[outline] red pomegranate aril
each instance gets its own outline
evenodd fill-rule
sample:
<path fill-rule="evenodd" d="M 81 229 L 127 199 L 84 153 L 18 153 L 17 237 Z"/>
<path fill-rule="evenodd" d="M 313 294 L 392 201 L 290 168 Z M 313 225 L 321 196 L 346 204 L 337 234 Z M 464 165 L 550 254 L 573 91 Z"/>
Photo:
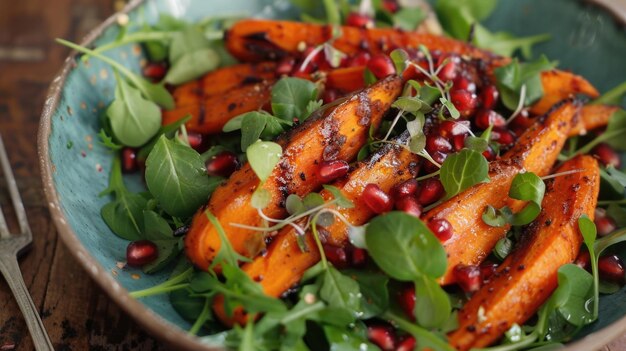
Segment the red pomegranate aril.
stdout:
<path fill-rule="evenodd" d="M 281 75 L 286 75 L 290 74 L 293 70 L 295 65 L 295 59 L 292 57 L 286 57 L 279 62 L 276 69 L 276 74 L 280 76 Z"/>
<path fill-rule="evenodd" d="M 482 284 L 481 270 L 478 266 L 472 265 L 457 265 L 454 269 L 453 273 L 456 280 L 460 287 L 466 292 L 471 293 L 475 292 L 479 290 Z"/>
<path fill-rule="evenodd" d="M 393 205 L 390 196 L 381 189 L 378 185 L 370 183 L 371 184 L 367 184 L 361 196 L 362 201 L 365 203 L 367 207 L 375 213 L 379 214 L 390 211 Z"/>
<path fill-rule="evenodd" d="M 373 19 L 367 15 L 356 12 L 350 12 L 346 19 L 346 25 L 354 27 L 365 28 L 372 28 L 374 24 Z"/>
<path fill-rule="evenodd" d="M 453 82 L 452 90 L 455 91 L 464 90 L 462 91 L 467 91 L 471 93 L 475 93 L 476 89 L 476 84 L 467 78 L 462 76 L 458 76 Z"/>
<path fill-rule="evenodd" d="M 438 67 L 447 61 L 447 63 L 439 70 L 438 76 L 441 80 L 445 82 L 454 80 L 457 75 L 457 65 L 454 57 L 445 58 L 441 56 L 438 61 L 437 66 Z"/>
<path fill-rule="evenodd" d="M 504 146 L 509 146 L 514 144 L 516 138 L 511 131 L 508 130 L 500 127 L 497 127 L 493 129 L 492 134 L 492 140 L 493 140 Z"/>
<path fill-rule="evenodd" d="M 477 127 L 485 131 L 491 124 L 495 127 L 502 127 L 506 125 L 506 121 L 504 117 L 503 117 L 498 113 L 492 110 L 488 109 L 480 109 L 477 113 L 474 119 L 474 122 Z"/>
<path fill-rule="evenodd" d="M 394 13 L 396 13 L 399 9 L 399 5 L 397 0 L 383 0 L 382 4 L 384 8 L 384 9 L 393 14 Z"/>
<path fill-rule="evenodd" d="M 598 268 L 600 275 L 603 279 L 620 284 L 624 282 L 625 276 L 624 264 L 620 258 L 616 255 L 601 256 L 598 262 Z"/>
<path fill-rule="evenodd" d="M 368 255 L 366 250 L 358 248 L 353 248 L 352 252 L 351 253 L 351 263 L 353 267 L 364 267 L 367 262 Z"/>
<path fill-rule="evenodd" d="M 450 92 L 450 100 L 455 106 L 457 110 L 461 113 L 461 116 L 466 117 L 470 116 L 475 108 L 476 107 L 477 99 L 476 95 L 466 90 L 457 90 Z"/>
<path fill-rule="evenodd" d="M 126 147 L 121 150 L 122 166 L 122 171 L 125 173 L 131 173 L 137 171 L 139 167 L 137 160 L 137 154 L 135 149 Z"/>
<path fill-rule="evenodd" d="M 440 218 L 442 219 L 432 219 L 428 224 L 429 228 L 438 239 L 442 242 L 449 240 L 453 235 L 453 229 L 451 224 L 446 219 Z"/>
<path fill-rule="evenodd" d="M 575 264 L 581 268 L 588 270 L 590 267 L 590 255 L 588 251 L 581 251 L 575 260 L 574 263 Z"/>
<path fill-rule="evenodd" d="M 498 265 L 498 264 L 490 262 L 485 262 L 480 265 L 480 273 L 482 277 L 483 281 L 488 281 L 496 272 Z"/>
<path fill-rule="evenodd" d="M 400 290 L 398 298 L 398 302 L 400 306 L 406 315 L 408 317 L 415 322 L 415 314 L 414 309 L 416 301 L 415 289 L 414 285 L 411 284 Z"/>
<path fill-rule="evenodd" d="M 497 89 L 494 85 L 487 85 L 481 90 L 480 94 L 480 98 L 482 102 L 482 106 L 486 109 L 492 109 L 496 106 L 499 97 L 499 93 Z"/>
<path fill-rule="evenodd" d="M 414 337 L 412 336 L 408 336 L 402 341 L 400 343 L 395 351 L 414 351 L 415 347 L 416 347 L 416 341 Z"/>
<path fill-rule="evenodd" d="M 439 200 L 444 195 L 445 191 L 441 182 L 437 179 L 433 178 L 429 178 L 421 182 L 419 190 L 417 192 L 416 197 L 419 203 L 424 206 L 431 204 Z"/>
<path fill-rule="evenodd" d="M 488 146 L 486 150 L 482 152 L 483 156 L 488 160 L 486 161 L 491 161 L 495 160 L 497 155 L 491 146 Z"/>
<path fill-rule="evenodd" d="M 370 61 L 371 57 L 370 53 L 366 52 L 363 51 L 358 53 L 353 57 L 349 60 L 348 66 L 351 67 L 359 67 L 366 66 L 369 61 Z"/>
<path fill-rule="evenodd" d="M 128 265 L 135 267 L 140 267 L 149 263 L 155 260 L 158 256 L 158 249 L 156 245 L 151 241 L 147 240 L 141 240 L 132 242 L 127 246 L 126 255 L 126 260 Z"/>
<path fill-rule="evenodd" d="M 349 169 L 349 165 L 346 161 L 340 160 L 335 160 L 331 161 L 325 161 L 320 165 L 319 172 L 320 179 L 324 182 L 329 182 L 333 180 L 337 179 L 346 175 Z"/>
<path fill-rule="evenodd" d="M 187 135 L 187 140 L 189 143 L 190 147 L 196 150 L 198 150 L 202 145 L 203 139 L 201 134 L 193 132 L 188 132 Z"/>
<path fill-rule="evenodd" d="M 167 73 L 167 67 L 166 63 L 160 62 L 152 62 L 145 65 L 142 70 L 142 74 L 147 78 L 154 82 L 160 81 L 164 78 Z"/>
<path fill-rule="evenodd" d="M 599 161 L 606 166 L 611 165 L 619 169 L 621 165 L 621 160 L 619 155 L 612 147 L 605 143 L 601 143 L 594 148 L 591 153 L 598 158 Z"/>
<path fill-rule="evenodd" d="M 396 337 L 394 332 L 392 328 L 388 326 L 375 324 L 368 326 L 368 339 L 375 344 L 384 351 L 395 351 L 396 345 Z"/>
<path fill-rule="evenodd" d="M 396 200 L 395 207 L 399 210 L 418 218 L 422 215 L 422 206 L 418 202 L 415 197 L 411 196 L 404 196 Z"/>
<path fill-rule="evenodd" d="M 414 195 L 418 189 L 419 185 L 416 179 L 413 178 L 397 184 L 392 188 L 391 193 L 395 198 L 399 198 L 405 196 Z"/>
<path fill-rule="evenodd" d="M 467 135 L 456 135 L 452 137 L 452 143 L 455 151 L 459 151 L 465 147 L 465 141 L 467 137 Z"/>
<path fill-rule="evenodd" d="M 438 130 L 440 135 L 446 138 L 453 136 L 460 135 L 465 135 L 469 133 L 471 125 L 469 121 L 462 120 L 458 121 L 445 120 L 439 123 Z"/>
<path fill-rule="evenodd" d="M 341 269 L 348 267 L 348 257 L 344 248 L 338 246 L 323 244 L 324 253 L 329 262 L 331 262 L 336 268 Z"/>
<path fill-rule="evenodd" d="M 381 79 L 388 76 L 396 73 L 396 71 L 392 61 L 388 56 L 382 54 L 378 54 L 373 56 L 367 64 L 367 68 L 373 73 L 376 78 Z"/>
<path fill-rule="evenodd" d="M 229 177 L 239 166 L 239 161 L 236 154 L 229 151 L 223 151 L 214 156 L 206 162 L 206 167 L 208 175 L 214 176 Z"/>
<path fill-rule="evenodd" d="M 427 137 L 426 145 L 426 149 L 429 153 L 433 153 L 437 151 L 444 153 L 448 153 L 453 150 L 452 146 L 449 141 L 445 138 L 437 135 L 432 135 L 434 136 Z"/>
<path fill-rule="evenodd" d="M 597 234 L 600 236 L 605 236 L 611 233 L 617 229 L 617 223 L 612 218 L 607 216 L 602 216 L 604 217 L 596 217 L 594 221 L 595 224 L 597 229 Z"/>

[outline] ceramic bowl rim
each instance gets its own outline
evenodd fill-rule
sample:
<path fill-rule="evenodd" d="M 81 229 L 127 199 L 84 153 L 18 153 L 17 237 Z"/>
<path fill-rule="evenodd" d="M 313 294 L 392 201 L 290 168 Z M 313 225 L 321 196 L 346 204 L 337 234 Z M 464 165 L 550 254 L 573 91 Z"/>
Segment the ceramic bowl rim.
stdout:
<path fill-rule="evenodd" d="M 201 343 L 197 337 L 191 336 L 162 318 L 139 301 L 131 297 L 128 291 L 117 282 L 91 255 L 78 238 L 62 210 L 58 194 L 54 185 L 53 166 L 50 156 L 49 139 L 52 127 L 52 117 L 56 112 L 68 74 L 75 66 L 74 57 L 77 51 L 72 51 L 65 60 L 63 66 L 52 82 L 49 88 L 40 120 L 38 134 L 38 149 L 40 170 L 45 194 L 51 217 L 62 240 L 72 254 L 89 274 L 109 296 L 118 305 L 144 327 L 150 334 L 175 347 L 190 350 L 223 351 L 223 348 L 215 348 Z M 626 332 L 626 315 L 611 324 L 598 331 L 592 333 L 573 343 L 567 345 L 564 351 L 585 351 L 598 349 Z M 113 14 L 85 36 L 79 44 L 83 46 L 89 46 L 97 40 L 105 30 L 117 24 L 116 18 L 121 14 L 128 14 L 147 0 L 133 0 L 123 9 Z"/>

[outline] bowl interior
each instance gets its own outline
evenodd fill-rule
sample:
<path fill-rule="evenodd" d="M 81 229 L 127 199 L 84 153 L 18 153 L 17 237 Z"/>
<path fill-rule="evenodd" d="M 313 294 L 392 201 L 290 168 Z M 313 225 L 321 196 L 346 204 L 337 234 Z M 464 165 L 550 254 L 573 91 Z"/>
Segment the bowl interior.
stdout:
<path fill-rule="evenodd" d="M 168 272 L 152 275 L 145 275 L 139 271 L 120 269 L 116 264 L 123 261 L 127 242 L 112 234 L 100 217 L 100 208 L 110 199 L 97 196 L 107 185 L 112 154 L 98 142 L 98 118 L 114 96 L 114 80 L 111 68 L 97 59 L 92 59 L 85 63 L 80 63 L 69 72 L 51 120 L 52 126 L 48 141 L 53 180 L 65 218 L 82 244 L 93 258 L 125 289 L 131 291 L 150 287 L 167 279 Z M 550 59 L 559 59 L 561 68 L 570 69 L 587 77 L 598 87 L 604 91 L 626 80 L 626 66 L 622 63 L 626 54 L 626 36 L 623 28 L 617 25 L 610 16 L 601 10 L 589 7 L 575 0 L 526 0 L 522 1 L 502 1 L 494 16 L 487 21 L 488 28 L 506 30 L 521 35 L 553 33 L 553 40 L 536 47 L 535 52 L 545 52 Z M 156 22 L 159 13 L 167 13 L 193 22 L 209 16 L 229 15 L 280 18 L 294 18 L 297 14 L 287 0 L 240 0 L 218 1 L 186 0 L 149 0 L 130 12 L 131 23 Z M 626 314 L 626 300 L 621 298 L 626 289 L 618 293 L 601 297 L 601 320 L 586 329 L 582 335 L 602 328 Z M 191 326 L 173 310 L 166 296 L 155 296 L 140 300 L 147 307 L 172 324 L 186 330 Z M 131 45 L 111 51 L 107 54 L 137 72 L 144 56 L 138 46 Z M 110 26 L 96 39 L 95 46 L 114 41 L 120 30 L 117 26 Z M 126 183 L 131 189 L 138 190 L 144 188 L 139 177 L 126 177 Z M 622 256 L 626 259 L 626 252 L 622 246 Z"/>

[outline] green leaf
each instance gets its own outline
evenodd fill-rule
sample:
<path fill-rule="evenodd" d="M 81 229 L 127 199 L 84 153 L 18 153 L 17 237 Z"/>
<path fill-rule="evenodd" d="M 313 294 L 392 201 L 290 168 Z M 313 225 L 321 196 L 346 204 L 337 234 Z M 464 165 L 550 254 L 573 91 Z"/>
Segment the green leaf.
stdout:
<path fill-rule="evenodd" d="M 169 61 L 175 63 L 185 55 L 195 51 L 205 49 L 210 47 L 210 43 L 199 26 L 185 26 L 175 34 L 171 41 L 171 44 L 169 52 Z"/>
<path fill-rule="evenodd" d="M 387 287 L 389 279 L 387 276 L 381 273 L 362 270 L 350 270 L 345 272 L 346 275 L 355 279 L 358 284 L 361 295 L 361 309 L 364 313 L 358 319 L 367 319 L 378 315 L 385 311 L 389 305 L 389 293 Z"/>
<path fill-rule="evenodd" d="M 337 206 L 343 208 L 347 209 L 352 208 L 354 207 L 354 203 L 347 198 L 341 191 L 340 189 L 334 186 L 330 185 L 323 185 L 324 189 L 332 194 L 334 199 L 336 202 Z"/>
<path fill-rule="evenodd" d="M 340 328 L 333 326 L 323 326 L 324 333 L 327 341 L 330 345 L 329 351 L 351 351 L 355 350 L 364 351 L 379 351 L 380 349 L 369 341 L 365 335 L 360 335 L 345 328 Z"/>
<path fill-rule="evenodd" d="M 593 296 L 593 276 L 583 269 L 573 264 L 568 264 L 559 268 L 558 273 L 558 279 L 559 283 L 557 291 L 554 292 L 555 305 L 562 317 L 568 322 L 578 327 L 581 327 L 594 321 L 593 313 L 588 310 L 588 302 Z"/>
<path fill-rule="evenodd" d="M 448 111 L 450 115 L 453 119 L 457 119 L 460 117 L 460 113 L 453 103 L 445 98 L 440 96 L 439 100 L 442 104 Z"/>
<path fill-rule="evenodd" d="M 366 228 L 365 238 L 369 253 L 378 266 L 392 278 L 403 281 L 414 281 L 425 275 L 436 279 L 445 273 L 447 262 L 446 254 L 440 242 L 422 221 L 414 217 L 401 212 L 390 212 L 374 218 Z"/>
<path fill-rule="evenodd" d="M 356 311 L 360 310 L 360 303 L 361 295 L 358 283 L 349 277 L 344 275 L 332 266 L 329 266 L 320 278 L 321 282 L 320 297 L 332 307 L 336 307 L 352 311 Z"/>
<path fill-rule="evenodd" d="M 607 105 L 622 105 L 623 100 L 626 93 L 626 82 L 624 82 L 605 93 L 601 96 L 593 101 L 592 100 L 592 104 Z"/>
<path fill-rule="evenodd" d="M 208 200 L 211 191 L 209 178 L 206 173 L 204 161 L 200 154 L 189 147 L 168 139 L 164 136 L 161 136 L 146 160 L 146 183 L 149 190 L 168 214 L 178 217 L 185 217 L 190 216 L 202 205 Z"/>
<path fill-rule="evenodd" d="M 413 31 L 427 18 L 427 14 L 421 7 L 415 6 L 417 7 L 403 7 L 393 15 L 393 23 L 395 27 L 408 31 Z M 401 70 L 396 72 L 402 72 Z"/>
<path fill-rule="evenodd" d="M 145 239 L 154 241 L 157 240 L 173 240 L 177 241 L 178 239 L 173 237 L 173 231 L 169 224 L 165 219 L 155 212 L 150 210 L 143 210 L 143 218 Z"/>
<path fill-rule="evenodd" d="M 98 134 L 99 137 L 102 145 L 103 145 L 107 148 L 114 151 L 118 151 L 122 149 L 124 147 L 123 146 L 116 143 L 111 136 L 108 135 L 104 128 L 102 128 Z M 71 145 L 74 143 L 68 142 L 68 149 L 71 149 Z"/>
<path fill-rule="evenodd" d="M 430 277 L 423 276 L 415 281 L 415 308 L 414 313 L 419 325 L 428 328 L 433 328 L 442 327 L 448 320 L 452 310 L 450 300 L 446 292 L 444 291 L 436 280 Z"/>
<path fill-rule="evenodd" d="M 120 79 L 116 72 L 116 77 L 117 85 L 115 91 L 115 99 L 107 109 L 107 115 L 109 119 L 112 130 L 115 136 L 122 144 L 133 147 L 137 147 L 142 145 L 149 141 L 159 130 L 161 126 L 161 110 L 156 104 L 142 97 L 140 91 L 129 85 L 124 79 Z"/>
<path fill-rule="evenodd" d="M 405 50 L 401 49 L 396 49 L 391 52 L 390 57 L 395 67 L 396 71 L 397 74 L 400 75 L 405 71 L 407 67 L 407 63 L 409 59 L 408 53 Z"/>
<path fill-rule="evenodd" d="M 157 247 L 158 251 L 158 256 L 156 260 L 142 267 L 142 271 L 147 274 L 152 274 L 157 272 L 165 268 L 172 262 L 177 258 L 183 247 L 183 246 L 179 238 L 168 238 L 170 239 L 152 240 Z"/>
<path fill-rule="evenodd" d="M 620 151 L 626 151 L 626 146 L 623 141 L 626 136 L 626 111 L 621 109 L 613 114 L 609 120 L 605 131 L 599 135 L 594 139 L 578 151 L 577 154 L 583 153 L 587 153 L 595 146 L 603 142 Z"/>
<path fill-rule="evenodd" d="M 369 68 L 365 68 L 364 73 L 364 81 L 366 86 L 368 86 L 378 81 L 378 80 L 371 70 Z"/>
<path fill-rule="evenodd" d="M 578 220 L 579 229 L 583 237 L 586 246 L 593 248 L 597 235 L 597 231 L 596 227 L 594 223 L 588 216 L 583 214 Z"/>
<path fill-rule="evenodd" d="M 217 255 L 213 261 L 210 268 L 211 268 L 217 264 L 225 264 L 236 267 L 238 266 L 239 262 L 249 262 L 250 259 L 241 255 L 235 251 L 226 234 L 221 224 L 213 214 L 209 210 L 205 210 L 205 214 L 211 223 L 216 229 L 217 232 L 220 239 L 220 247 L 219 251 Z"/>
<path fill-rule="evenodd" d="M 476 24 L 474 34 L 475 32 L 474 42 L 477 46 L 491 51 L 499 55 L 506 56 L 511 56 L 519 49 L 525 58 L 532 58 L 532 47 L 537 44 L 547 41 L 551 39 L 551 35 L 546 33 L 527 37 L 515 37 L 515 36 L 505 32 L 499 32 L 493 33 L 481 25 Z"/>
<path fill-rule="evenodd" d="M 273 170 L 280 160 L 282 156 L 282 147 L 276 143 L 270 142 L 258 141 L 247 147 L 246 154 L 251 167 L 262 183 L 266 181 L 271 174 Z"/>
<path fill-rule="evenodd" d="M 510 239 L 506 237 L 499 239 L 495 246 L 493 250 L 493 254 L 500 260 L 503 261 L 512 251 L 514 246 L 514 242 Z"/>
<path fill-rule="evenodd" d="M 494 69 L 494 71 L 497 81 L 497 85 L 501 93 L 502 100 L 505 106 L 511 110 L 516 110 L 521 96 L 522 87 L 526 86 L 524 106 L 528 106 L 532 104 L 543 96 L 543 89 L 540 76 L 541 72 L 550 70 L 556 67 L 557 63 L 551 62 L 544 56 L 533 62 L 521 63 L 516 59 L 508 65 Z"/>
<path fill-rule="evenodd" d="M 199 316 L 202 310 L 205 303 L 206 297 L 200 296 L 193 296 L 191 291 L 187 289 L 182 289 L 178 290 L 175 290 L 170 293 L 169 299 L 172 306 L 176 311 L 179 314 L 184 318 L 191 321 L 196 320 Z"/>
<path fill-rule="evenodd" d="M 272 107 L 275 116 L 286 121 L 290 121 L 296 118 L 303 120 L 308 116 L 306 113 L 309 102 L 317 100 L 317 86 L 313 82 L 303 79 L 290 77 L 286 77 L 279 80 L 274 86 L 271 93 Z"/>
<path fill-rule="evenodd" d="M 302 199 L 297 195 L 295 194 L 290 194 L 285 201 L 285 208 L 290 215 L 300 214 L 300 213 L 304 212 L 304 207 Z"/>
<path fill-rule="evenodd" d="M 459 152 L 448 156 L 445 160 L 440 170 L 440 179 L 446 192 L 446 198 L 451 198 L 461 192 L 475 185 L 489 180 L 488 174 L 489 168 L 488 162 L 482 154 L 476 151 L 467 149 L 464 149 Z"/>
<path fill-rule="evenodd" d="M 155 136 L 146 144 L 141 148 L 137 154 L 137 158 L 145 160 L 149 154 L 152 150 L 154 146 L 162 135 L 165 135 L 169 137 L 172 137 L 176 131 L 180 129 L 184 124 L 191 120 L 192 116 L 189 114 L 184 117 L 176 121 L 161 127 Z"/>
<path fill-rule="evenodd" d="M 203 49 L 187 53 L 180 57 L 169 69 L 164 81 L 173 85 L 178 85 L 196 79 L 220 66 L 220 59 L 217 53 L 211 48 Z"/>
<path fill-rule="evenodd" d="M 257 189 L 253 194 L 251 200 L 251 206 L 254 208 L 259 209 L 263 209 L 267 207 L 271 202 L 272 198 L 271 194 L 267 189 L 261 188 L 257 188 Z"/>
<path fill-rule="evenodd" d="M 513 225 L 518 226 L 525 225 L 533 221 L 539 214 L 541 210 L 541 205 L 545 192 L 545 184 L 542 179 L 532 172 L 526 172 L 515 175 L 509 191 L 509 197 L 515 199 L 529 202 L 522 210 L 512 216 L 510 222 Z"/>

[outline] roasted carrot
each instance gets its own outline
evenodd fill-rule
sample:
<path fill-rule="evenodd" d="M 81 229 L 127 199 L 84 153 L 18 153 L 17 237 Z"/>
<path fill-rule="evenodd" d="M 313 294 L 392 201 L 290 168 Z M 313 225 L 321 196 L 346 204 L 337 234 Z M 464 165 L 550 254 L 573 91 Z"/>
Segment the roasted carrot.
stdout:
<path fill-rule="evenodd" d="M 612 115 L 621 108 L 617 106 L 599 105 L 586 105 L 581 110 L 580 116 L 570 132 L 570 136 L 584 135 L 589 131 L 598 128 L 606 126 Z"/>
<path fill-rule="evenodd" d="M 557 285 L 557 271 L 561 266 L 574 261 L 578 254 L 582 239 L 578 230 L 577 221 L 583 213 L 593 220 L 599 189 L 599 169 L 597 161 L 589 156 L 580 156 L 567 162 L 555 172 L 579 170 L 581 172 L 556 177 L 548 188 L 542 204 L 543 208 L 542 213 L 523 235 L 518 248 L 504 261 L 492 279 L 475 294 L 459 313 L 459 328 L 449 335 L 449 341 L 457 350 L 464 351 L 490 345 L 515 323 L 521 325 L 532 316 L 550 295 Z"/>
<path fill-rule="evenodd" d="M 226 33 L 225 42 L 230 53 L 238 59 L 248 62 L 256 62 L 268 59 L 274 59 L 288 55 L 299 56 L 303 45 L 310 46 L 317 46 L 330 40 L 333 36 L 333 27 L 328 25 L 321 25 L 297 22 L 250 19 L 246 19 L 238 22 Z M 400 30 L 379 28 L 365 29 L 345 26 L 341 28 L 341 35 L 332 42 L 333 46 L 345 53 L 352 54 L 362 51 L 368 51 L 372 53 L 387 53 L 397 48 L 418 48 L 421 44 L 432 50 L 438 50 L 472 57 L 478 59 L 493 61 L 499 65 L 509 61 L 511 59 L 499 57 L 487 51 L 476 48 L 464 42 L 430 34 L 411 32 L 405 32 Z"/>
<path fill-rule="evenodd" d="M 545 113 L 555 104 L 565 99 L 573 97 L 579 94 L 583 94 L 593 98 L 599 97 L 599 93 L 595 87 L 584 78 L 569 72 L 559 70 L 543 71 L 541 77 L 542 86 L 544 91 L 543 97 L 531 107 L 530 112 L 536 115 L 541 115 Z"/>
<path fill-rule="evenodd" d="M 361 89 L 365 87 L 364 72 L 364 67 L 349 67 L 347 68 L 343 68 L 330 71 L 327 76 L 326 81 L 326 87 L 338 90 L 344 93 L 349 93 Z"/>
<path fill-rule="evenodd" d="M 394 185 L 416 176 L 419 169 L 419 157 L 407 150 L 397 146 L 387 145 L 365 162 L 359 163 L 346 179 L 334 183 L 342 192 L 345 197 L 353 202 L 355 206 L 349 209 L 340 208 L 336 210 L 350 223 L 356 226 L 363 225 L 375 215 L 361 200 L 361 195 L 366 185 L 370 183 L 377 184 L 384 192 L 389 192 Z M 308 250 L 303 252 L 298 245 L 296 238 L 297 234 L 294 228 L 288 226 L 282 229 L 273 240 L 264 254 L 255 258 L 253 262 L 244 264 L 242 268 L 249 276 L 260 283 L 266 295 L 278 297 L 301 280 L 305 271 L 320 260 L 320 255 L 310 232 L 306 233 L 305 238 Z M 326 243 L 337 246 L 345 246 L 348 240 L 349 227 L 343 222 L 336 219 L 333 224 L 325 228 L 320 228 L 323 239 Z M 245 322 L 244 312 L 236 311 L 234 318 L 230 318 L 223 312 L 222 301 L 219 299 L 214 302 L 214 309 L 219 318 L 226 324 L 230 324 L 234 321 L 240 324 Z M 332 195 L 324 189 L 320 194 L 327 200 L 332 199 Z"/>
<path fill-rule="evenodd" d="M 202 101 L 204 97 L 223 94 L 243 86 L 259 83 L 266 81 L 272 81 L 277 78 L 276 69 L 276 63 L 272 62 L 259 62 L 261 63 L 243 64 L 239 64 L 218 69 L 205 75 L 201 78 L 176 87 L 172 93 L 177 106 L 182 106 Z"/>
<path fill-rule="evenodd" d="M 282 204 L 288 194 L 295 194 L 302 196 L 318 189 L 324 183 L 318 173 L 320 164 L 326 160 L 352 160 L 367 140 L 370 126 L 378 127 L 384 114 L 399 95 L 402 88 L 402 80 L 398 77 L 389 77 L 378 82 L 367 89 L 357 93 L 325 113 L 309 119 L 302 124 L 279 137 L 276 141 L 283 147 L 283 158 L 263 186 L 271 195 L 271 202 L 264 210 L 264 214 L 272 218 L 282 218 L 287 214 Z M 236 223 L 260 227 L 263 222 L 256 209 L 251 206 L 250 199 L 259 182 L 250 165 L 246 164 L 232 176 L 214 192 L 206 209 L 215 215 L 225 229 L 229 240 L 236 251 L 248 257 L 254 257 L 262 247 L 264 238 L 253 230 L 244 229 L 230 225 Z M 202 208 L 194 217 L 190 230 L 186 237 L 186 253 L 193 263 L 203 269 L 207 269 L 217 253 L 221 243 L 216 229 L 210 224 Z"/>
<path fill-rule="evenodd" d="M 197 96 L 193 97 L 195 101 L 187 101 L 186 105 L 178 106 L 174 109 L 169 111 L 163 111 L 162 116 L 162 122 L 164 126 L 183 118 L 188 115 L 192 116 L 191 120 L 185 124 L 188 130 L 204 134 L 212 134 L 221 132 L 224 125 L 232 118 L 246 112 L 269 108 L 271 89 L 273 81 L 248 85 L 234 89 L 223 95 L 213 95 L 206 97 Z"/>
<path fill-rule="evenodd" d="M 448 268 L 440 283 L 446 285 L 454 282 L 453 269 L 459 264 L 467 265 L 480 263 L 489 254 L 496 243 L 509 229 L 505 227 L 491 227 L 482 220 L 483 210 L 489 205 L 498 208 L 508 206 L 514 211 L 519 211 L 524 204 L 507 196 L 514 175 L 524 171 L 533 172 L 540 176 L 544 176 L 548 174 L 567 138 L 573 118 L 578 112 L 580 105 L 576 102 L 568 101 L 554 108 L 552 112 L 536 123 L 521 136 L 515 146 L 504 155 L 501 160 L 494 162 L 490 165 L 490 182 L 478 184 L 436 207 L 425 215 L 424 221 L 443 218 L 450 222 L 455 234 L 443 244 L 448 256 Z"/>

